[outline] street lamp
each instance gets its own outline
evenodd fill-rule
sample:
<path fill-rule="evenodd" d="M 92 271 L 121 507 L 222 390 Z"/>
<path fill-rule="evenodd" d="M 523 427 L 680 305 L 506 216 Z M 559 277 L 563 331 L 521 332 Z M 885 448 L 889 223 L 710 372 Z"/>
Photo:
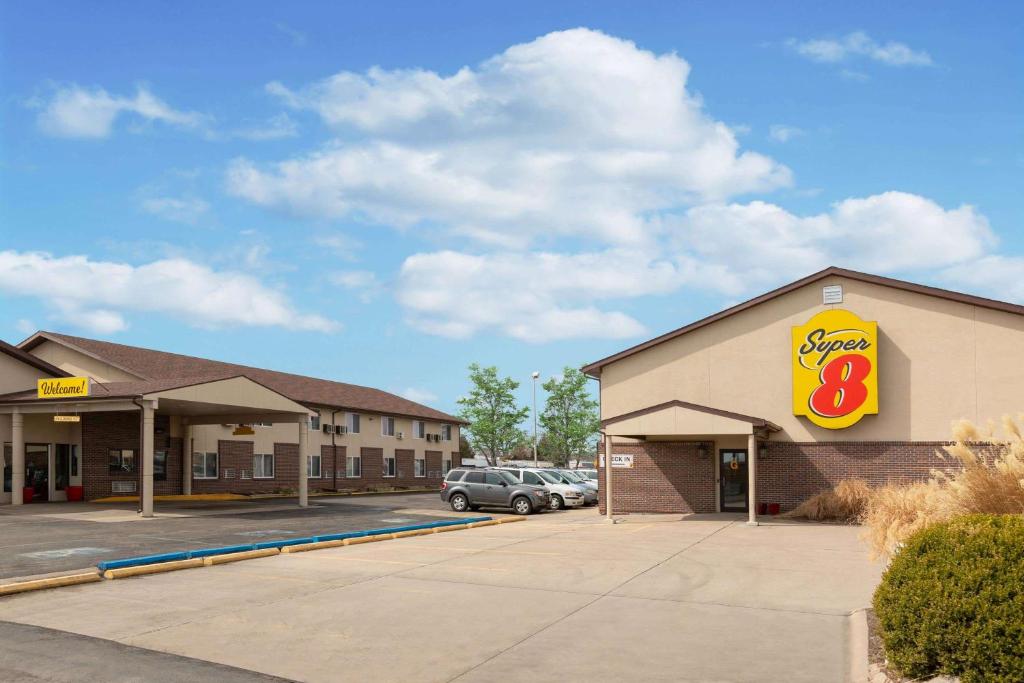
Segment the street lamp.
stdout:
<path fill-rule="evenodd" d="M 532 372 L 533 386 L 533 445 L 534 467 L 538 467 L 537 431 L 537 406 L 536 395 L 537 381 L 540 375 L 541 374 L 537 371 Z"/>

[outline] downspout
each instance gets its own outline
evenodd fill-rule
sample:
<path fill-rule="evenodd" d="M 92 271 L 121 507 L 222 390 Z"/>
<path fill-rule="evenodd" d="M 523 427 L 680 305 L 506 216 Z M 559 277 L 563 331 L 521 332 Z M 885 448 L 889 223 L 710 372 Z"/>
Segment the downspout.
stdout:
<path fill-rule="evenodd" d="M 332 454 L 333 466 L 332 468 L 333 472 L 332 476 L 333 486 L 333 490 L 337 493 L 337 458 L 335 438 L 337 425 L 336 424 L 336 415 L 339 411 L 335 409 L 332 413 L 331 425 L 332 423 L 332 431 L 331 435 L 332 439 Z"/>
<path fill-rule="evenodd" d="M 140 395 L 132 399 L 132 403 L 139 407 L 139 442 L 136 461 L 137 471 L 137 488 L 138 500 L 137 513 L 142 514 L 142 498 L 143 476 L 141 462 L 143 455 L 143 440 L 144 418 L 144 406 L 139 401 L 144 397 Z"/>

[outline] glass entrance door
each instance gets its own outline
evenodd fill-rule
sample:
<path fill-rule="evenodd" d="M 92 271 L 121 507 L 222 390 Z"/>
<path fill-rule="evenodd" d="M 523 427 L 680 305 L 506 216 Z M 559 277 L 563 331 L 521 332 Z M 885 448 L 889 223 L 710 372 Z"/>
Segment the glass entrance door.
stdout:
<path fill-rule="evenodd" d="M 25 486 L 33 488 L 33 501 L 47 501 L 49 497 L 49 446 L 45 444 L 25 444 L 25 465 L 26 469 Z"/>
<path fill-rule="evenodd" d="M 743 512 L 748 511 L 748 493 L 747 450 L 721 450 L 719 457 L 720 511 Z"/>

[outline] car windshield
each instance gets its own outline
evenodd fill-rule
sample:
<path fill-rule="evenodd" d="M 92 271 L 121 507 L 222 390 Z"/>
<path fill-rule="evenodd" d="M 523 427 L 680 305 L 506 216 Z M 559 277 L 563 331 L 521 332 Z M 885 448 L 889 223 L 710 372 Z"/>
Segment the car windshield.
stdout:
<path fill-rule="evenodd" d="M 561 474 L 575 484 L 583 480 L 579 476 L 572 472 L 563 471 Z"/>
<path fill-rule="evenodd" d="M 539 471 L 538 474 L 546 481 L 550 483 L 556 483 L 554 484 L 562 483 L 562 480 L 553 474 L 549 472 L 545 471 Z"/>

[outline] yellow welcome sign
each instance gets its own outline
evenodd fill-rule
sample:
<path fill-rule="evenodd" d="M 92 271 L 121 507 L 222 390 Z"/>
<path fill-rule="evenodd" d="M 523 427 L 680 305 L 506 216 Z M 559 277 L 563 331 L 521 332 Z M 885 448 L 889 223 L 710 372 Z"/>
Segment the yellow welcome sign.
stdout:
<path fill-rule="evenodd" d="M 814 424 L 831 429 L 846 428 L 858 422 L 865 414 L 878 414 L 877 322 L 862 320 L 851 312 L 840 309 L 830 309 L 817 314 L 805 324 L 792 328 L 793 413 L 805 416 Z"/>
<path fill-rule="evenodd" d="M 38 379 L 37 384 L 37 397 L 41 399 L 50 399 L 84 397 L 89 396 L 89 377 L 69 377 L 56 379 Z"/>

